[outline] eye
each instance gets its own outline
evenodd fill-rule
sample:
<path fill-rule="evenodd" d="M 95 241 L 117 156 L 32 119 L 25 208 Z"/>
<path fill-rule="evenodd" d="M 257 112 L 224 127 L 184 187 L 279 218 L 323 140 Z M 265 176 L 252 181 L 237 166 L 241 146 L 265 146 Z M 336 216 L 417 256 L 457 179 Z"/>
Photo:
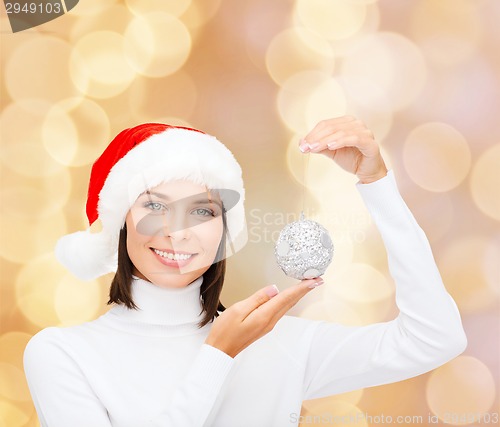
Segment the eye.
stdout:
<path fill-rule="evenodd" d="M 148 202 L 143 205 L 153 211 L 158 211 L 163 210 L 161 209 L 165 206 L 158 202 Z"/>
<path fill-rule="evenodd" d="M 206 208 L 198 208 L 193 211 L 196 215 L 211 216 L 215 216 L 215 212 L 210 209 Z"/>

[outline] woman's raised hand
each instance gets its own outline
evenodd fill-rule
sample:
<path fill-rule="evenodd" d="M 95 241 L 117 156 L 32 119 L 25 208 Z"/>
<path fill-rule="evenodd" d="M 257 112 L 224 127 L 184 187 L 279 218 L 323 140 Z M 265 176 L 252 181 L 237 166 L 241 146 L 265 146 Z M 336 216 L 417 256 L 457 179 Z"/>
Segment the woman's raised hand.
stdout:
<path fill-rule="evenodd" d="M 372 131 L 367 128 L 363 122 L 352 116 L 343 116 L 321 121 L 299 142 L 299 148 L 304 153 L 310 152 L 323 154 L 334 160 L 340 167 L 356 175 L 363 184 L 373 182 L 387 175 L 387 170 L 378 145 L 375 140 Z"/>
<path fill-rule="evenodd" d="M 248 298 L 234 304 L 221 313 L 215 320 L 205 343 L 217 348 L 230 356 L 234 357 L 251 344 L 272 330 L 281 317 L 303 297 L 316 286 L 308 287 L 317 283 L 319 285 L 323 283 L 323 279 L 319 278 L 301 280 L 297 285 L 280 292 L 272 285 L 261 289 Z"/>

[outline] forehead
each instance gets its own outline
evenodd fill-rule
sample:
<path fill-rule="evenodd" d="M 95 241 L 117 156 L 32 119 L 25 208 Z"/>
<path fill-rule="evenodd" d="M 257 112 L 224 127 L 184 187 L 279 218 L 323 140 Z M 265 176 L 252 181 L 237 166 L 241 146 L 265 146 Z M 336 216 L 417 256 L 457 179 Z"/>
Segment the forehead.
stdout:
<path fill-rule="evenodd" d="M 211 191 L 205 186 L 186 180 L 176 180 L 174 181 L 164 182 L 154 187 L 150 188 L 142 194 L 148 192 L 161 194 L 166 196 L 170 199 L 174 200 L 202 194 L 203 195 L 210 196 L 212 199 L 221 200 L 217 191 Z"/>

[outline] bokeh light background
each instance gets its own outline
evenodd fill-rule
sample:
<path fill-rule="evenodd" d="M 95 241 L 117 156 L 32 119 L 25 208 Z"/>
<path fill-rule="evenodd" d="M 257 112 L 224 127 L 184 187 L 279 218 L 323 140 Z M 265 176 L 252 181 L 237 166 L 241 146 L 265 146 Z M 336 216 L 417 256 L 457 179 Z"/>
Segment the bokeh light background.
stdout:
<path fill-rule="evenodd" d="M 307 295 L 289 314 L 359 326 L 395 318 L 394 285 L 389 275 L 383 244 L 354 186 L 357 180 L 320 155 L 310 155 L 308 167 L 296 144 L 318 120 L 348 113 L 358 116 L 375 132 L 387 164 L 394 170 L 403 196 L 428 237 L 446 286 L 460 308 L 469 343 L 465 353 L 432 372 L 397 383 L 302 403 L 302 415 L 319 415 L 422 416 L 423 421 L 405 425 L 432 425 L 427 416 L 436 416 L 441 426 L 447 413 L 492 413 L 499 408 L 500 178 L 500 2 L 496 0 L 344 0 L 126 0 L 82 0 L 70 13 L 38 27 L 12 35 L 3 5 L 1 19 L 1 244 L 0 427 L 39 426 L 23 374 L 22 354 L 29 337 L 46 326 L 78 324 L 104 314 L 111 275 L 89 283 L 76 280 L 54 258 L 53 247 L 60 235 L 87 228 L 84 206 L 91 164 L 118 131 L 142 122 L 157 121 L 194 126 L 216 135 L 231 148 L 244 170 L 249 241 L 245 249 L 230 258 L 222 300 L 227 306 L 274 282 L 282 289 L 296 282 L 284 276 L 273 260 L 273 241 L 284 224 L 298 218 L 301 209 L 330 229 L 336 251 L 324 286 Z M 382 420 L 359 420 L 351 425 L 381 425 Z"/>

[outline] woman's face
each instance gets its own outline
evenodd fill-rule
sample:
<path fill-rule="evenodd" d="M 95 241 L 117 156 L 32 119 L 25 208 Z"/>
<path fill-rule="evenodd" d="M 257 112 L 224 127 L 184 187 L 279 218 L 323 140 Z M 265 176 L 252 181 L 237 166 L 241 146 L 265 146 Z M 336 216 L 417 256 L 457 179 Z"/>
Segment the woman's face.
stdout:
<path fill-rule="evenodd" d="M 218 195 L 209 191 L 203 186 L 184 180 L 178 180 L 158 185 L 140 195 L 130 209 L 126 217 L 127 235 L 127 250 L 134 267 L 133 274 L 162 287 L 184 287 L 205 273 L 214 261 L 223 235 L 223 225 L 221 201 Z"/>

